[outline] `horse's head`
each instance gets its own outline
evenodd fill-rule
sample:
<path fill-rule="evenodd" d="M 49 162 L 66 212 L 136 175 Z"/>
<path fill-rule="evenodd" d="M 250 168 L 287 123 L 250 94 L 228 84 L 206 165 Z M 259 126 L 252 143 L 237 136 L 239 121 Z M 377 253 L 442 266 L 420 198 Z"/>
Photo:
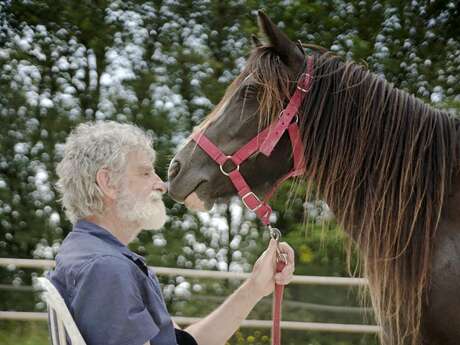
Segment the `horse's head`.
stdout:
<path fill-rule="evenodd" d="M 295 88 L 297 79 L 305 67 L 305 59 L 302 49 L 275 26 L 263 12 L 259 12 L 259 28 L 268 41 L 264 45 L 254 36 L 254 47 L 242 72 L 227 89 L 225 95 L 213 111 L 198 127 L 195 131 L 202 131 L 224 154 L 232 154 L 254 137 L 275 118 L 276 118 L 287 103 Z M 185 202 L 186 206 L 193 208 L 209 209 L 218 198 L 227 198 L 235 194 L 235 190 L 228 177 L 221 173 L 219 166 L 190 138 L 172 160 L 169 170 L 170 195 L 177 201 Z M 276 180 L 291 168 L 291 146 L 287 133 L 285 133 L 271 155 L 256 154 L 241 165 L 240 170 L 247 182 L 258 195 L 262 196 L 272 187 Z M 198 198 L 202 203 L 196 203 Z M 235 167 L 228 167 L 229 171 Z"/>

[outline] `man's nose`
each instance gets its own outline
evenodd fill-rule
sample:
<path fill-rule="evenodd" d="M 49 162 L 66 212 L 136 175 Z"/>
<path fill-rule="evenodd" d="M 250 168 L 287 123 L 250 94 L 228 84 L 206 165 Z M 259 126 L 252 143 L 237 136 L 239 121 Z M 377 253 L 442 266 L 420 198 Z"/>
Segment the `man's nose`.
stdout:
<path fill-rule="evenodd" d="M 163 193 L 163 194 L 167 192 L 167 184 L 161 180 L 161 178 L 157 175 L 156 174 L 155 181 L 153 187 L 154 190 Z"/>

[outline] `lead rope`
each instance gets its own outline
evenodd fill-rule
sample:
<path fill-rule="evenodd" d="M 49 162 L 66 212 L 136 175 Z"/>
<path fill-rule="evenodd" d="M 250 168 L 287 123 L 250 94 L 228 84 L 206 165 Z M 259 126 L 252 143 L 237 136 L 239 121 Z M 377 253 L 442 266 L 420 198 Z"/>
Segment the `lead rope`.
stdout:
<path fill-rule="evenodd" d="M 273 295 L 272 320 L 272 331 L 271 333 L 272 345 L 281 345 L 281 307 L 283 299 L 284 285 L 275 283 L 275 287 Z M 278 273 L 283 270 L 287 263 L 286 255 L 279 250 L 279 242 L 281 237 L 281 233 L 279 229 L 268 226 L 271 238 L 277 240 L 276 261 L 276 272 Z"/>

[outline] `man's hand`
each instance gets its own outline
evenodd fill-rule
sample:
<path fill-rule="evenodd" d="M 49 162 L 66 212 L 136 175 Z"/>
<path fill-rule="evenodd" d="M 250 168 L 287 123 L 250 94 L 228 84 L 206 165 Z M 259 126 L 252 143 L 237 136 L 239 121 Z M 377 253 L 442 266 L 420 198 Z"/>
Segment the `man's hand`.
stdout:
<path fill-rule="evenodd" d="M 276 262 L 277 256 L 276 252 L 277 246 L 277 240 L 271 239 L 268 247 L 262 254 L 255 263 L 251 276 L 248 280 L 248 284 L 254 289 L 254 293 L 261 298 L 268 295 L 273 292 L 275 283 L 285 285 L 289 283 L 292 279 L 295 267 L 294 260 L 294 250 L 285 242 L 279 243 L 279 249 L 281 253 L 285 254 L 287 261 L 286 265 L 282 271 L 276 274 Z"/>
<path fill-rule="evenodd" d="M 287 260 L 287 264 L 281 273 L 275 273 L 277 241 L 271 240 L 268 248 L 256 262 L 251 275 L 223 304 L 208 316 L 189 326 L 186 331 L 191 334 L 200 345 L 221 345 L 225 344 L 235 331 L 240 327 L 241 323 L 261 298 L 271 293 L 274 289 L 275 281 L 279 284 L 288 284 L 292 279 L 294 268 L 294 251 L 287 243 L 280 243 L 279 248 L 282 253 L 286 254 Z"/>

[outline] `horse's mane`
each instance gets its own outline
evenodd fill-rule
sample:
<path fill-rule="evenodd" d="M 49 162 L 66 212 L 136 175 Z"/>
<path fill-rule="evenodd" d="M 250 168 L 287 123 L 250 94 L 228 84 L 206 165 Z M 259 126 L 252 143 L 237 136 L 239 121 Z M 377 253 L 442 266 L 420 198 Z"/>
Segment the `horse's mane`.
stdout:
<path fill-rule="evenodd" d="M 426 300 L 434 238 L 456 166 L 456 133 L 454 119 L 444 112 L 431 107 L 355 63 L 344 61 L 330 53 L 314 52 L 314 83 L 302 106 L 301 127 L 305 148 L 306 166 L 306 181 L 314 181 L 314 196 L 325 200 L 336 214 L 338 220 L 361 252 L 363 274 L 369 279 L 372 292 L 372 299 L 379 323 L 389 332 L 382 337 L 383 344 L 420 344 L 421 316 Z M 259 96 L 261 113 L 277 116 L 284 107 L 296 81 L 289 81 L 289 74 L 277 54 L 269 47 L 263 46 L 253 50 L 244 70 L 229 88 L 220 106 L 239 88 L 250 73 L 255 82 L 263 86 L 263 92 Z"/>
<path fill-rule="evenodd" d="M 421 316 L 429 278 L 433 240 L 441 215 L 444 202 L 450 187 L 455 160 L 455 127 L 451 118 L 444 112 L 434 109 L 356 64 L 342 62 L 338 59 L 319 55 L 315 64 L 315 86 L 305 105 L 303 133 L 306 144 L 305 150 L 309 168 L 307 178 L 316 182 L 318 190 L 333 210 L 337 210 L 338 219 L 352 238 L 363 255 L 364 271 L 372 288 L 372 297 L 379 321 L 390 332 L 383 340 L 385 344 L 420 344 Z"/>

